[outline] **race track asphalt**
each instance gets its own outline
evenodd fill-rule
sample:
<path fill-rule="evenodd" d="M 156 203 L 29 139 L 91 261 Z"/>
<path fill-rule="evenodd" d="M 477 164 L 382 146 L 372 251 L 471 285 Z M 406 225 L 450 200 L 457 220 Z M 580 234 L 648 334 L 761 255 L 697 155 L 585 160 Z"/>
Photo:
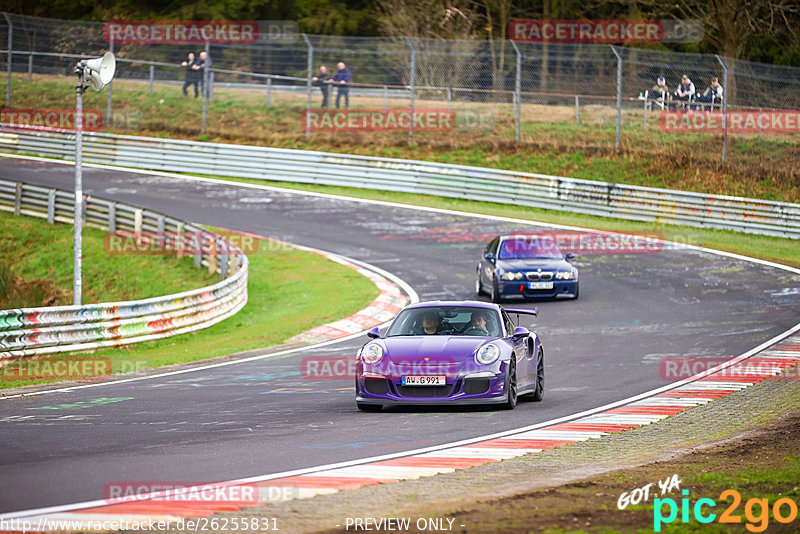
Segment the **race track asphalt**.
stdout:
<path fill-rule="evenodd" d="M 523 324 L 539 332 L 546 350 L 547 388 L 543 403 L 521 403 L 513 412 L 490 409 L 394 409 L 375 414 L 356 410 L 351 380 L 308 380 L 300 374 L 300 360 L 306 356 L 350 356 L 366 337 L 285 356 L 139 381 L 0 401 L 0 470 L 5 491 L 0 493 L 0 513 L 104 498 L 104 485 L 124 481 L 215 481 L 272 473 L 441 444 L 567 416 L 667 384 L 660 372 L 660 360 L 670 357 L 734 357 L 800 322 L 800 277 L 780 269 L 701 251 L 666 250 L 648 254 L 582 254 L 575 260 L 582 273 L 580 300 L 530 303 L 539 308 L 539 318 L 523 318 Z M 190 221 L 251 232 L 344 255 L 373 264 L 406 280 L 423 299 L 472 299 L 477 258 L 490 236 L 532 228 L 522 224 L 277 191 L 247 189 L 232 183 L 204 183 L 117 170 L 84 168 L 85 194 L 136 204 Z M 0 159 L 0 178 L 72 190 L 72 166 L 15 159 Z"/>

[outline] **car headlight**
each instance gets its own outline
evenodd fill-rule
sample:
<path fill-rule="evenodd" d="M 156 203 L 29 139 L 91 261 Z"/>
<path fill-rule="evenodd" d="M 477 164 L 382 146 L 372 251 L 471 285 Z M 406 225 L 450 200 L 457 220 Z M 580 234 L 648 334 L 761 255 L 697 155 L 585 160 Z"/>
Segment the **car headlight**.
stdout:
<path fill-rule="evenodd" d="M 572 271 L 565 271 L 563 272 L 557 272 L 556 275 L 556 279 L 565 280 L 570 280 L 574 278 L 574 272 Z"/>
<path fill-rule="evenodd" d="M 500 349 L 495 345 L 490 343 L 481 347 L 476 354 L 475 359 L 478 364 L 487 365 L 492 363 L 497 360 L 500 354 Z"/>
<path fill-rule="evenodd" d="M 364 347 L 362 351 L 361 356 L 364 362 L 371 364 L 376 364 L 382 359 L 383 355 L 383 348 L 379 344 L 375 343 L 371 343 Z"/>
<path fill-rule="evenodd" d="M 521 272 L 505 272 L 501 277 L 502 280 L 512 281 L 515 280 L 521 280 L 523 276 Z"/>

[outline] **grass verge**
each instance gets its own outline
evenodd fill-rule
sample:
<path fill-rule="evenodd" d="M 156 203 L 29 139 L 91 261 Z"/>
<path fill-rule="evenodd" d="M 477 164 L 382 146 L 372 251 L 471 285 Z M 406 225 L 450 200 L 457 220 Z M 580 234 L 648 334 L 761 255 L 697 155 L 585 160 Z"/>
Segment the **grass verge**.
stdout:
<path fill-rule="evenodd" d="M 250 265 L 247 305 L 236 315 L 208 329 L 156 341 L 94 351 L 93 357 L 110 359 L 113 373 L 138 370 L 210 358 L 275 345 L 314 326 L 352 314 L 366 306 L 380 293 L 373 283 L 356 272 L 317 254 L 295 250 L 287 245 L 277 246 L 274 242 L 260 241 L 258 251 L 249 255 Z M 162 295 L 213 283 L 219 279 L 193 268 L 191 258 L 177 259 L 160 256 L 109 256 L 103 251 L 102 231 L 88 228 L 84 230 L 84 277 L 90 284 L 106 290 L 94 292 L 103 300 Z M 17 218 L 0 212 L 0 221 L 16 228 L 21 240 L 12 242 L 5 237 L 12 232 L 5 230 L 2 241 L 4 259 L 7 251 L 28 257 L 26 266 L 19 271 L 22 275 L 42 277 L 52 280 L 64 291 L 71 286 L 71 245 L 71 227 L 53 226 L 32 218 Z M 54 381 L 3 381 L 0 375 L 0 389 Z M 126 281 L 126 292 L 112 290 L 117 279 Z M 66 240 L 59 246 L 53 246 L 59 240 Z"/>
<path fill-rule="evenodd" d="M 156 85 L 150 95 L 146 83 L 120 79 L 114 81 L 113 124 L 106 118 L 102 131 L 161 137 L 250 144 L 424 160 L 534 172 L 594 180 L 795 202 L 800 201 L 800 144 L 796 135 L 782 134 L 764 135 L 738 134 L 729 136 L 728 163 L 721 165 L 721 136 L 713 134 L 678 134 L 661 132 L 657 115 L 653 115 L 645 128 L 641 109 L 623 109 L 621 146 L 616 149 L 616 110 L 610 105 L 583 105 L 576 125 L 573 106 L 523 104 L 520 146 L 514 143 L 514 121 L 509 104 L 477 102 L 453 102 L 456 124 L 453 131 L 418 133 L 409 147 L 407 132 L 315 132 L 306 140 L 304 126 L 305 94 L 274 93 L 269 108 L 265 104 L 265 88 L 235 89 L 218 82 L 207 108 L 207 133 L 200 134 L 202 102 L 183 96 L 179 85 Z M 12 85 L 11 107 L 25 109 L 70 109 L 74 104 L 73 80 L 65 77 L 35 75 L 30 83 L 24 75 L 15 75 Z M 106 110 L 106 93 L 85 93 L 85 109 Z M 383 98 L 353 98 L 353 108 L 381 109 L 384 105 Z M 443 107 L 441 101 L 418 100 L 418 109 Z M 408 107 L 408 100 L 390 99 L 389 108 Z M 467 117 L 480 118 L 477 125 Z"/>

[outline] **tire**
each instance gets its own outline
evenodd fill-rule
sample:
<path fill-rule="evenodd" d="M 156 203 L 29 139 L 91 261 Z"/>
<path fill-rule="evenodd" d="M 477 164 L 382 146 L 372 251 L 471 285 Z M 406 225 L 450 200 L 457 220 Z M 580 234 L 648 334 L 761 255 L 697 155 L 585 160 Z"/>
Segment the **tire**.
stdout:
<path fill-rule="evenodd" d="M 498 283 L 496 280 L 493 280 L 491 290 L 490 297 L 492 302 L 495 303 L 500 303 L 502 299 L 499 292 Z"/>
<path fill-rule="evenodd" d="M 516 364 L 512 355 L 512 359 L 509 364 L 508 378 L 506 384 L 507 398 L 506 402 L 502 405 L 503 409 L 512 410 L 515 408 L 518 399 L 517 394 L 517 387 Z"/>
<path fill-rule="evenodd" d="M 542 347 L 540 347 L 538 356 L 536 388 L 534 392 L 530 395 L 530 399 L 535 402 L 541 402 L 544 396 L 545 380 L 544 355 Z"/>
<path fill-rule="evenodd" d="M 380 412 L 382 409 L 382 405 L 378 404 L 372 404 L 357 402 L 357 406 L 359 410 L 366 412 Z"/>
<path fill-rule="evenodd" d="M 476 295 L 480 297 L 484 292 L 483 291 L 483 286 L 482 286 L 480 270 L 478 270 L 477 273 L 476 278 L 475 289 Z"/>

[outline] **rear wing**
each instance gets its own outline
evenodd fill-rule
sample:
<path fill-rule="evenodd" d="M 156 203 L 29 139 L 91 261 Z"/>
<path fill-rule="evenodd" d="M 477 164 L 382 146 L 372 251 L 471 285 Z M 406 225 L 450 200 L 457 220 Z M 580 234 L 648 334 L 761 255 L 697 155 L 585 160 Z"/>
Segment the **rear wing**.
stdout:
<path fill-rule="evenodd" d="M 507 313 L 511 314 L 511 313 L 519 315 L 521 314 L 528 315 L 537 316 L 537 308 L 508 308 L 502 307 Z"/>

